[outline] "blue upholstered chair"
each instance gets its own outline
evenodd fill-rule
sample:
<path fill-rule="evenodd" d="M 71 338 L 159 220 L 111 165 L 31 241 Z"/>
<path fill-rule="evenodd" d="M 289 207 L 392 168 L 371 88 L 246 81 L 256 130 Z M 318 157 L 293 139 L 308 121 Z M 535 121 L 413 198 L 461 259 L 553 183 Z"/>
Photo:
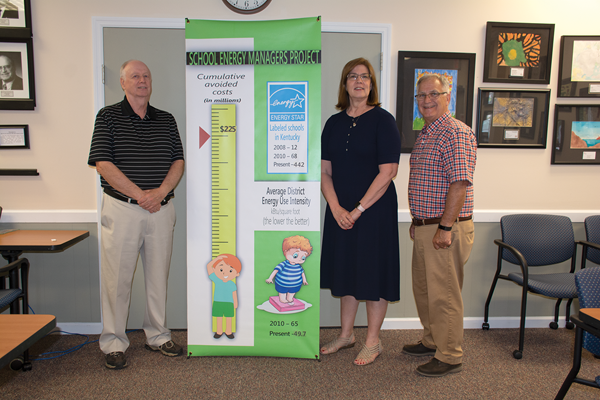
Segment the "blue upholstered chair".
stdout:
<path fill-rule="evenodd" d="M 579 241 L 583 246 L 581 265 L 581 269 L 585 268 L 588 260 L 600 266 L 600 215 L 596 215 L 585 218 L 584 224 L 586 233 L 586 241 Z M 600 282 L 597 280 L 595 284 L 597 285 L 595 296 L 591 290 L 586 291 L 586 299 L 579 298 L 581 308 L 600 308 Z M 584 335 L 584 348 L 591 352 L 596 356 L 600 356 L 600 338 L 586 332 Z M 589 274 L 600 274 L 600 271 L 596 271 Z M 581 294 L 581 289 L 578 285 L 578 289 Z"/>
<path fill-rule="evenodd" d="M 573 355 L 573 366 L 555 398 L 559 400 L 564 398 L 572 383 L 577 383 L 596 388 L 600 388 L 600 375 L 593 380 L 594 381 L 577 377 L 581 364 L 581 359 L 582 347 L 594 354 L 600 354 L 599 330 L 593 326 L 585 324 L 574 316 L 574 319 L 577 323 L 577 329 L 575 337 L 575 345 Z M 579 271 L 575 275 L 575 280 L 579 298 L 580 308 L 600 308 L 600 267 L 590 267 Z M 581 312 L 578 318 L 581 319 Z"/>
<path fill-rule="evenodd" d="M 519 339 L 519 348 L 512 353 L 516 359 L 522 358 L 525 328 L 527 293 L 531 292 L 556 299 L 554 320 L 549 324 L 552 329 L 558 329 L 559 307 L 563 299 L 569 299 L 566 306 L 566 328 L 573 329 L 573 323 L 569 321 L 570 307 L 573 298 L 577 297 L 574 274 L 576 263 L 576 244 L 571 220 L 565 216 L 537 214 L 518 214 L 501 217 L 502 240 L 497 239 L 493 241 L 498 246 L 497 269 L 485 305 L 483 330 L 489 329 L 489 307 L 498 279 L 508 280 L 522 286 L 521 313 Z M 543 267 L 564 262 L 571 259 L 571 266 L 569 271 L 564 273 L 533 273 L 533 269 L 543 272 Z M 512 272 L 506 275 L 501 274 L 503 261 L 520 266 L 521 272 Z"/>
<path fill-rule="evenodd" d="M 1 282 L 0 297 L 0 313 L 10 307 L 10 313 L 15 314 L 21 313 L 28 314 L 28 296 L 27 292 L 28 284 L 29 262 L 26 258 L 21 258 L 0 268 L 0 278 Z M 8 288 L 6 288 L 6 277 L 10 278 Z M 19 299 L 21 304 L 21 309 L 19 312 Z"/>
<path fill-rule="evenodd" d="M 583 244 L 582 263 L 581 268 L 584 269 L 588 260 L 600 266 L 600 215 L 596 215 L 587 217 L 584 222 L 586 234 L 586 241 L 582 241 L 579 243 Z"/>

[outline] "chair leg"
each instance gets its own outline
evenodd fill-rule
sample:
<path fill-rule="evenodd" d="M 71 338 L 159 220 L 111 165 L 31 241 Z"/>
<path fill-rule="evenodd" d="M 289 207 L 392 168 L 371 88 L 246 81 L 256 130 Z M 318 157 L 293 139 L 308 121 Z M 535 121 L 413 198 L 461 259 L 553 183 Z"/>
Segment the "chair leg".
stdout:
<path fill-rule="evenodd" d="M 558 329 L 559 312 L 559 308 L 562 301 L 562 298 L 558 298 L 555 304 L 555 306 L 554 321 L 550 323 L 549 327 L 552 329 Z"/>
<path fill-rule="evenodd" d="M 496 285 L 498 281 L 498 274 L 496 274 L 493 281 L 487 298 L 485 303 L 484 310 L 484 322 L 482 326 L 482 329 L 487 330 L 489 330 L 489 307 Z"/>
<path fill-rule="evenodd" d="M 517 359 L 521 359 L 524 345 L 525 325 L 526 312 L 527 294 L 528 288 L 526 284 L 524 284 L 523 287 L 522 297 L 521 310 L 520 328 L 519 333 L 519 349 L 513 352 L 513 357 Z"/>
<path fill-rule="evenodd" d="M 569 299 L 568 300 L 566 306 L 566 314 L 565 319 L 566 323 L 565 327 L 568 329 L 572 329 L 574 328 L 574 324 L 570 321 L 570 309 L 573 299 L 571 298 Z"/>
<path fill-rule="evenodd" d="M 494 278 L 492 282 L 488 296 L 485 303 L 484 310 L 484 322 L 482 325 L 482 329 L 489 330 L 489 306 L 496 286 L 498 281 L 501 269 L 501 250 L 498 254 L 497 266 L 497 270 L 495 273 Z"/>

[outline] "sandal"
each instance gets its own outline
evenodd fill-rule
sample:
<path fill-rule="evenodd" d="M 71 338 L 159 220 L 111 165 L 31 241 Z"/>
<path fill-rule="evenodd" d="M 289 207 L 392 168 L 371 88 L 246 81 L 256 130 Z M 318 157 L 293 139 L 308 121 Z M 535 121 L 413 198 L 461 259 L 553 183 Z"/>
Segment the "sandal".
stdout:
<path fill-rule="evenodd" d="M 369 347 L 364 345 L 356 358 L 353 363 L 358 366 L 362 366 L 370 364 L 374 362 L 378 355 L 382 354 L 383 348 L 380 339 L 377 344 L 373 346 Z M 364 363 L 356 363 L 360 360 L 364 361 Z"/>
<path fill-rule="evenodd" d="M 341 349 L 345 349 L 354 347 L 355 341 L 353 332 L 349 338 L 345 338 L 339 337 L 323 346 L 320 351 L 321 354 L 333 354 Z"/>

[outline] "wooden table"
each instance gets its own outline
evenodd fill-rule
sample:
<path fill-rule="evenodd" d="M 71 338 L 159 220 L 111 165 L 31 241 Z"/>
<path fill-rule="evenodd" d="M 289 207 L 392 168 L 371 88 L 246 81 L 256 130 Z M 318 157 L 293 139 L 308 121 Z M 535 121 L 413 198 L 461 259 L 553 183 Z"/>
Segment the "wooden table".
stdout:
<path fill-rule="evenodd" d="M 577 377 L 581 364 L 581 359 L 583 340 L 583 332 L 586 331 L 600 338 L 600 309 L 596 308 L 581 308 L 578 315 L 572 315 L 570 319 L 576 326 L 575 340 L 573 362 L 572 368 L 555 398 L 555 399 L 563 399 L 572 384 L 576 383 L 598 388 L 600 388 L 596 382 Z"/>
<path fill-rule="evenodd" d="M 72 245 L 81 241 L 89 236 L 89 232 L 81 230 L 17 230 L 0 235 L 0 252 L 4 258 L 11 262 L 17 260 L 20 255 L 26 251 L 61 251 Z"/>
<path fill-rule="evenodd" d="M 45 251 L 56 252 L 61 251 L 81 241 L 89 236 L 89 231 L 79 230 L 16 230 L 6 233 L 0 235 L 0 253 L 9 263 L 17 260 L 22 253 L 26 251 Z M 9 288 L 17 288 L 18 272 L 15 270 L 9 274 Z M 5 288 L 5 284 L 4 279 L 0 279 L 0 289 Z M 17 313 L 16 309 L 16 305 L 11 305 L 11 314 Z"/>
<path fill-rule="evenodd" d="M 0 314 L 0 368 L 2 368 L 10 363 L 17 358 L 28 349 L 36 342 L 52 330 L 56 325 L 56 318 L 52 315 L 40 315 L 4 314 Z"/>

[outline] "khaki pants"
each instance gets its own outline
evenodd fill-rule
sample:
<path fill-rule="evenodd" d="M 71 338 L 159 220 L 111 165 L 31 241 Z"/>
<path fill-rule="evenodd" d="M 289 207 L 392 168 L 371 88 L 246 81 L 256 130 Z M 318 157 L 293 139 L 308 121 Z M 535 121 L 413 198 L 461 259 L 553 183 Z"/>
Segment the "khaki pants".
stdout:
<path fill-rule="evenodd" d="M 436 224 L 415 227 L 412 261 L 412 273 L 413 291 L 419 317 L 424 328 L 422 343 L 427 347 L 436 349 L 435 358 L 449 364 L 457 364 L 462 363 L 463 321 L 463 303 L 461 293 L 464 274 L 464 265 L 468 259 L 473 245 L 474 235 L 474 225 L 473 220 L 454 223 L 452 231 L 452 245 L 447 249 L 434 250 L 432 239 L 438 228 Z"/>
<path fill-rule="evenodd" d="M 101 350 L 106 354 L 117 351 L 125 351 L 129 345 L 129 341 L 125 333 L 130 303 L 131 288 L 138 257 L 141 253 L 145 280 L 146 307 L 143 325 L 148 344 L 152 346 L 159 346 L 172 339 L 170 330 L 165 327 L 166 319 L 166 301 L 168 277 L 172 249 L 175 220 L 175 208 L 172 200 L 159 211 L 152 214 L 138 206 L 121 201 L 104 194 L 102 202 L 101 223 L 101 293 L 103 329 L 99 342 Z"/>

